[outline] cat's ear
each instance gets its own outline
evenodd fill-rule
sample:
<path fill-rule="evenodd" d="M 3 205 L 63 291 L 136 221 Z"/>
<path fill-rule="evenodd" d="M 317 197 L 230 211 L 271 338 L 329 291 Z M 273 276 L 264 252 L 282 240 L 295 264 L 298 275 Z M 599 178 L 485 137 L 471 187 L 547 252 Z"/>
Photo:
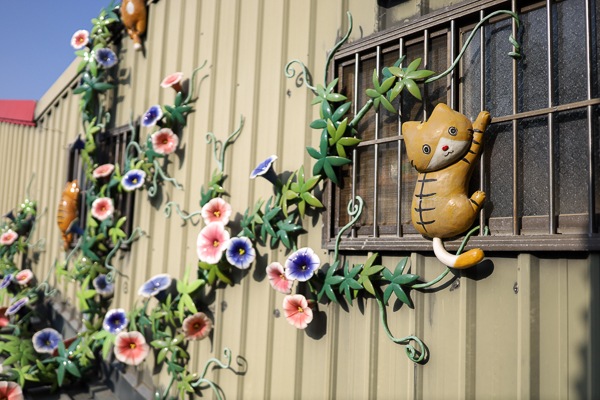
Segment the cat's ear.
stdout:
<path fill-rule="evenodd" d="M 419 171 L 424 170 L 428 164 L 432 155 L 430 151 L 428 154 L 423 153 L 423 146 L 427 143 L 429 136 L 425 131 L 425 126 L 422 122 L 410 121 L 402 124 L 402 132 L 406 147 L 408 157 L 414 167 Z"/>

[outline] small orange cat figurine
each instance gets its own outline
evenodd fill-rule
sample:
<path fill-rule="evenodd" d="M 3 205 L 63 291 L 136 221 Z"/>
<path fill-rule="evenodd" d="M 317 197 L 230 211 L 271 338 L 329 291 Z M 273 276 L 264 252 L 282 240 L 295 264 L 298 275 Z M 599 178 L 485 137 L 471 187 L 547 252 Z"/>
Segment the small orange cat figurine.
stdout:
<path fill-rule="evenodd" d="M 63 246 L 64 250 L 68 252 L 69 246 L 73 239 L 73 233 L 67 233 L 73 222 L 77 217 L 79 188 L 77 179 L 67 183 L 65 188 L 63 191 L 58 210 L 57 220 L 59 228 L 62 232 Z"/>
<path fill-rule="evenodd" d="M 436 257 L 444 264 L 450 267 L 459 269 L 471 267 L 483 259 L 484 253 L 479 249 L 474 249 L 458 256 L 447 253 L 441 239 L 459 235 L 467 230 L 474 222 L 485 200 L 485 192 L 477 191 L 469 198 L 467 194 L 469 181 L 477 160 L 482 150 L 483 138 L 484 133 L 491 120 L 490 114 L 486 111 L 481 112 L 473 125 L 467 117 L 453 110 L 445 104 L 438 104 L 427 122 L 405 122 L 402 127 L 408 158 L 419 173 L 413 199 L 411 216 L 414 226 L 422 235 L 433 238 L 433 246 Z"/>
<path fill-rule="evenodd" d="M 123 0 L 120 8 L 122 21 L 130 37 L 134 43 L 134 49 L 138 51 L 142 49 L 140 35 L 146 32 L 147 18 L 147 12 L 145 0 Z"/>

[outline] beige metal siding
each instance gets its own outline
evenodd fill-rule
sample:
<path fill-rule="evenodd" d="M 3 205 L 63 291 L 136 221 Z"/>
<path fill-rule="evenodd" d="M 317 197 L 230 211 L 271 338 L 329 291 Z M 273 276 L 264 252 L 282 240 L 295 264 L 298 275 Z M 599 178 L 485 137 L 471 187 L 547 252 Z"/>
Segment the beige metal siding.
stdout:
<path fill-rule="evenodd" d="M 209 374 L 230 399 L 311 399 L 474 398 L 497 399 L 534 398 L 590 398 L 598 395 L 598 296 L 600 260 L 598 254 L 493 254 L 481 267 L 448 277 L 440 288 L 411 293 L 414 310 L 392 298 L 388 307 L 389 328 L 396 337 L 417 334 L 427 345 L 431 355 L 426 365 L 415 365 L 406 358 L 403 347 L 387 339 L 374 299 L 356 301 L 353 307 L 323 304 L 306 332 L 297 330 L 273 312 L 282 308 L 283 295 L 271 289 L 263 269 L 272 261 L 285 261 L 284 249 L 258 248 L 258 262 L 248 271 L 234 271 L 236 286 L 207 291 L 205 298 L 210 301 L 216 328 L 210 340 L 191 344 L 191 370 L 199 372 L 208 358 L 221 356 L 225 345 L 234 353 L 233 369 L 245 372 L 219 371 Z M 315 84 L 321 81 L 327 51 L 339 40 L 347 28 L 346 11 L 352 11 L 356 25 L 351 40 L 373 33 L 377 13 L 374 3 L 358 0 L 318 1 L 246 0 L 231 1 L 165 0 L 151 4 L 144 53 L 134 51 L 127 37 L 119 48 L 119 65 L 112 75 L 118 86 L 112 98 L 112 126 L 127 124 L 131 109 L 136 119 L 151 105 L 172 103 L 175 92 L 158 86 L 164 76 L 180 70 L 189 78 L 192 70 L 207 60 L 207 66 L 196 75 L 197 101 L 181 137 L 180 150 L 168 160 L 166 171 L 184 186 L 183 192 L 166 183 L 152 201 L 144 191 L 136 196 L 134 223 L 148 233 L 113 261 L 124 275 L 118 278 L 113 306 L 133 309 L 139 286 L 153 275 L 166 272 L 180 279 L 188 265 L 197 265 L 195 242 L 202 225 L 197 217 L 185 223 L 175 214 L 167 220 L 161 210 L 168 201 L 174 201 L 189 213 L 199 209 L 200 189 L 216 167 L 204 134 L 212 131 L 221 141 L 238 127 L 240 115 L 244 115 L 244 131 L 227 153 L 225 186 L 238 221 L 245 208 L 273 193 L 267 181 L 247 179 L 255 165 L 271 154 L 280 156 L 275 167 L 279 173 L 313 165 L 303 147 L 317 146 L 318 136 L 308 125 L 319 116 L 317 108 L 309 106 L 313 93 L 282 74 L 288 59 L 303 59 Z M 21 202 L 31 172 L 37 173 L 30 193 L 48 213 L 39 223 L 34 239 L 45 237 L 49 242 L 32 266 L 39 279 L 44 279 L 56 257 L 62 259 L 60 234 L 55 223 L 58 203 L 65 182 L 67 146 L 82 129 L 78 111 L 79 96 L 73 96 L 75 62 L 38 103 L 37 128 L 0 123 L 0 212 L 6 211 Z M 430 253 L 386 254 L 381 262 L 392 269 L 405 254 L 411 258 L 411 271 L 429 280 L 437 276 L 444 268 Z M 298 245 L 315 248 L 325 264 L 333 257 L 321 248 L 321 220 L 308 215 L 303 222 L 308 229 Z M 153 375 L 150 361 L 141 366 L 141 380 L 161 387 L 168 381 L 166 371 Z M 75 305 L 76 285 L 62 281 L 62 298 Z M 364 263 L 368 253 L 349 254 L 351 263 Z M 152 131 L 142 127 L 140 134 L 143 139 Z"/>

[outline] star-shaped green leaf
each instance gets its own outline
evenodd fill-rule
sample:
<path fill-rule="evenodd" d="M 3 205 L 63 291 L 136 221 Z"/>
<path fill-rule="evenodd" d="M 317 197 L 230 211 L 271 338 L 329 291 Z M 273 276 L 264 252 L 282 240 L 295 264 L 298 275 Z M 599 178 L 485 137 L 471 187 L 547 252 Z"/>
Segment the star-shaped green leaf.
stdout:
<path fill-rule="evenodd" d="M 427 70 L 423 70 L 417 71 L 417 69 L 420 65 L 421 59 L 420 57 L 412 62 L 406 69 L 398 67 L 391 67 L 388 69 L 391 74 L 399 78 L 399 79 L 391 93 L 390 101 L 394 100 L 405 86 L 413 96 L 419 100 L 422 100 L 421 94 L 416 82 L 413 80 L 418 79 L 424 79 L 434 74 L 435 72 Z"/>
<path fill-rule="evenodd" d="M 355 145 L 361 142 L 361 140 L 357 138 L 348 137 L 344 137 L 345 132 L 347 127 L 347 118 L 340 123 L 340 125 L 336 128 L 330 119 L 327 122 L 328 126 L 327 127 L 328 132 L 331 137 L 329 140 L 329 146 L 336 146 L 337 154 L 341 157 L 347 158 L 345 150 L 345 146 L 350 146 Z"/>
<path fill-rule="evenodd" d="M 410 299 L 404 291 L 402 286 L 408 286 L 419 278 L 419 275 L 409 274 L 403 274 L 405 268 L 407 263 L 408 257 L 406 257 L 400 261 L 396 267 L 393 274 L 385 267 L 382 271 L 383 277 L 391 282 L 384 292 L 383 301 L 387 303 L 392 293 L 392 292 L 404 303 L 412 307 Z"/>
<path fill-rule="evenodd" d="M 319 84 L 317 86 L 317 92 L 318 96 L 311 102 L 311 106 L 312 105 L 318 104 L 324 101 L 338 102 L 343 101 L 348 99 L 344 96 L 337 93 L 333 93 L 333 89 L 337 84 L 340 78 L 336 78 L 325 88 Z"/>
<path fill-rule="evenodd" d="M 291 249 L 294 243 L 292 238 L 290 238 L 289 234 L 300 230 L 302 229 L 302 226 L 294 224 L 292 223 L 295 218 L 295 214 L 290 214 L 285 220 L 281 220 L 276 223 L 278 230 L 271 240 L 271 246 L 274 247 L 277 240 L 281 240 L 284 245 L 289 249 Z"/>
<path fill-rule="evenodd" d="M 311 192 L 321 179 L 321 175 L 316 175 L 307 180 L 305 180 L 304 166 L 301 166 L 297 175 L 297 182 L 291 184 L 288 193 L 291 191 L 292 193 L 287 195 L 286 198 L 295 194 L 295 198 L 299 199 L 297 206 L 301 217 L 304 217 L 306 205 L 307 202 L 312 207 L 322 208 L 323 205 Z"/>
<path fill-rule="evenodd" d="M 231 278 L 225 273 L 232 267 L 226 263 L 210 264 L 203 262 L 199 262 L 199 267 L 201 268 L 206 281 L 211 285 L 215 284 L 217 278 L 229 285 L 233 285 Z"/>
<path fill-rule="evenodd" d="M 386 79 L 380 84 L 377 75 L 377 70 L 374 70 L 373 79 L 374 89 L 367 89 L 366 94 L 374 100 L 374 107 L 377 108 L 381 102 L 387 110 L 395 114 L 396 110 L 394 108 L 385 96 L 386 92 L 392 87 L 396 79 L 395 75 Z"/>
<path fill-rule="evenodd" d="M 265 213 L 262 218 L 263 222 L 261 229 L 261 238 L 264 243 L 267 243 L 267 236 L 266 238 L 267 233 L 273 237 L 276 237 L 277 235 L 272 225 L 276 224 L 273 220 L 281 210 L 281 207 L 277 207 L 271 208 L 270 206 L 273 199 L 272 196 L 267 202 L 265 209 Z"/>
<path fill-rule="evenodd" d="M 336 296 L 333 290 L 332 286 L 339 285 L 343 280 L 344 282 L 344 277 L 340 276 L 335 276 L 334 274 L 339 265 L 339 261 L 336 261 L 329 269 L 325 277 L 323 286 L 320 291 L 317 298 L 318 302 L 322 297 L 325 293 L 329 299 L 334 302 L 338 303 Z"/>
<path fill-rule="evenodd" d="M 311 147 L 307 147 L 308 153 L 314 158 L 318 160 L 313 169 L 313 176 L 318 175 L 323 171 L 332 182 L 339 186 L 338 179 L 333 167 L 342 166 L 352 162 L 351 160 L 336 156 L 328 156 L 328 132 L 326 128 L 322 134 L 320 144 L 320 152 Z"/>
<path fill-rule="evenodd" d="M 344 278 L 340 285 L 339 289 L 340 295 L 343 291 L 348 302 L 352 305 L 352 298 L 351 294 L 350 289 L 358 290 L 363 289 L 363 286 L 354 279 L 362 267 L 360 265 L 355 267 L 351 270 L 349 270 L 349 264 L 347 260 L 343 269 Z"/>
<path fill-rule="evenodd" d="M 358 283 L 362 285 L 369 293 L 375 296 L 375 289 L 371 281 L 371 277 L 386 268 L 382 265 L 372 265 L 375 260 L 378 256 L 378 253 L 374 253 L 366 262 L 360 274 L 360 278 L 358 279 Z M 355 297 L 357 293 L 355 289 Z"/>
<path fill-rule="evenodd" d="M 352 102 L 345 103 L 339 107 L 333 112 L 330 104 L 326 101 L 323 101 L 319 110 L 321 119 L 316 120 L 311 123 L 310 127 L 313 129 L 320 129 L 327 130 L 327 121 L 330 119 L 336 128 L 341 124 L 340 120 L 343 116 L 348 110 L 351 106 Z M 357 134 L 357 131 L 352 127 L 352 134 Z"/>
<path fill-rule="evenodd" d="M 164 115 L 169 121 L 169 125 L 172 121 L 169 119 L 174 119 L 185 127 L 186 123 L 184 116 L 185 113 L 189 112 L 193 108 L 190 106 L 182 105 L 182 92 L 178 92 L 176 97 L 174 106 L 163 106 Z"/>

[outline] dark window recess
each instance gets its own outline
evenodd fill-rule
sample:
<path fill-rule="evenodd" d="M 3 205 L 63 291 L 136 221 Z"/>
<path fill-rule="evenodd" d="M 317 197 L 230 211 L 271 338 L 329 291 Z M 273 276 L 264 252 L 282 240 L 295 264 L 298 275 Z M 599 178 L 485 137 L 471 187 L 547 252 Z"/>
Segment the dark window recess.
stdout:
<path fill-rule="evenodd" d="M 120 127 L 104 132 L 98 132 L 97 135 L 98 146 L 96 150 L 97 165 L 109 164 L 119 165 L 121 172 L 125 169 L 125 153 L 126 147 L 131 139 L 132 132 L 129 125 Z M 70 144 L 68 152 L 67 176 L 65 181 L 69 182 L 77 178 L 80 188 L 79 208 L 78 212 L 80 225 L 82 229 L 86 228 L 88 208 L 86 202 L 86 189 L 88 185 L 86 179 L 80 154 L 80 150 L 74 148 L 74 144 Z M 121 194 L 117 192 L 114 200 L 115 212 L 116 218 L 127 217 L 126 221 L 122 228 L 127 236 L 129 237 L 133 231 L 133 212 L 134 208 L 135 192 L 128 193 L 124 191 Z M 70 246 L 74 247 L 78 239 L 77 235 Z M 122 244 L 121 249 L 127 249 L 128 246 Z M 139 125 L 137 122 L 134 128 L 139 129 Z"/>
<path fill-rule="evenodd" d="M 324 217 L 323 246 L 332 250 L 338 230 L 348 223 L 347 204 L 358 194 L 365 202 L 361 217 L 342 239 L 340 248 L 347 250 L 431 250 L 431 241 L 418 234 L 412 225 L 410 211 L 417 174 L 408 161 L 401 131 L 402 122 L 426 120 L 438 103 L 445 103 L 474 120 L 481 110 L 489 110 L 493 118 L 485 137 L 484 152 L 470 181 L 470 193 L 481 188 L 488 195 L 477 226 L 482 220 L 492 235 L 472 237 L 470 244 L 492 251 L 600 250 L 599 218 L 596 212 L 600 198 L 600 115 L 598 52 L 600 48 L 600 0 L 565 0 L 538 3 L 510 1 L 504 2 L 466 1 L 343 46 L 335 56 L 331 72 L 340 79 L 338 90 L 354 102 L 346 117 L 351 119 L 368 100 L 365 91 L 370 88 L 373 69 L 380 72 L 406 54 L 403 66 L 418 58 L 423 59 L 420 67 L 441 73 L 448 68 L 481 18 L 499 9 L 517 10 L 522 26 L 517 30 L 512 19 L 501 17 L 490 20 L 475 36 L 456 70 L 445 78 L 421 87 L 423 102 L 404 92 L 393 103 L 399 114 L 390 113 L 384 108 L 369 111 L 357 128 L 361 143 L 350 153 L 354 163 L 341 169 L 341 187 L 328 185 L 325 195 L 327 211 Z M 523 60 L 516 62 L 506 54 L 513 49 L 508 40 L 514 29 L 522 48 Z M 456 249 L 463 238 L 455 238 L 446 247 Z"/>

